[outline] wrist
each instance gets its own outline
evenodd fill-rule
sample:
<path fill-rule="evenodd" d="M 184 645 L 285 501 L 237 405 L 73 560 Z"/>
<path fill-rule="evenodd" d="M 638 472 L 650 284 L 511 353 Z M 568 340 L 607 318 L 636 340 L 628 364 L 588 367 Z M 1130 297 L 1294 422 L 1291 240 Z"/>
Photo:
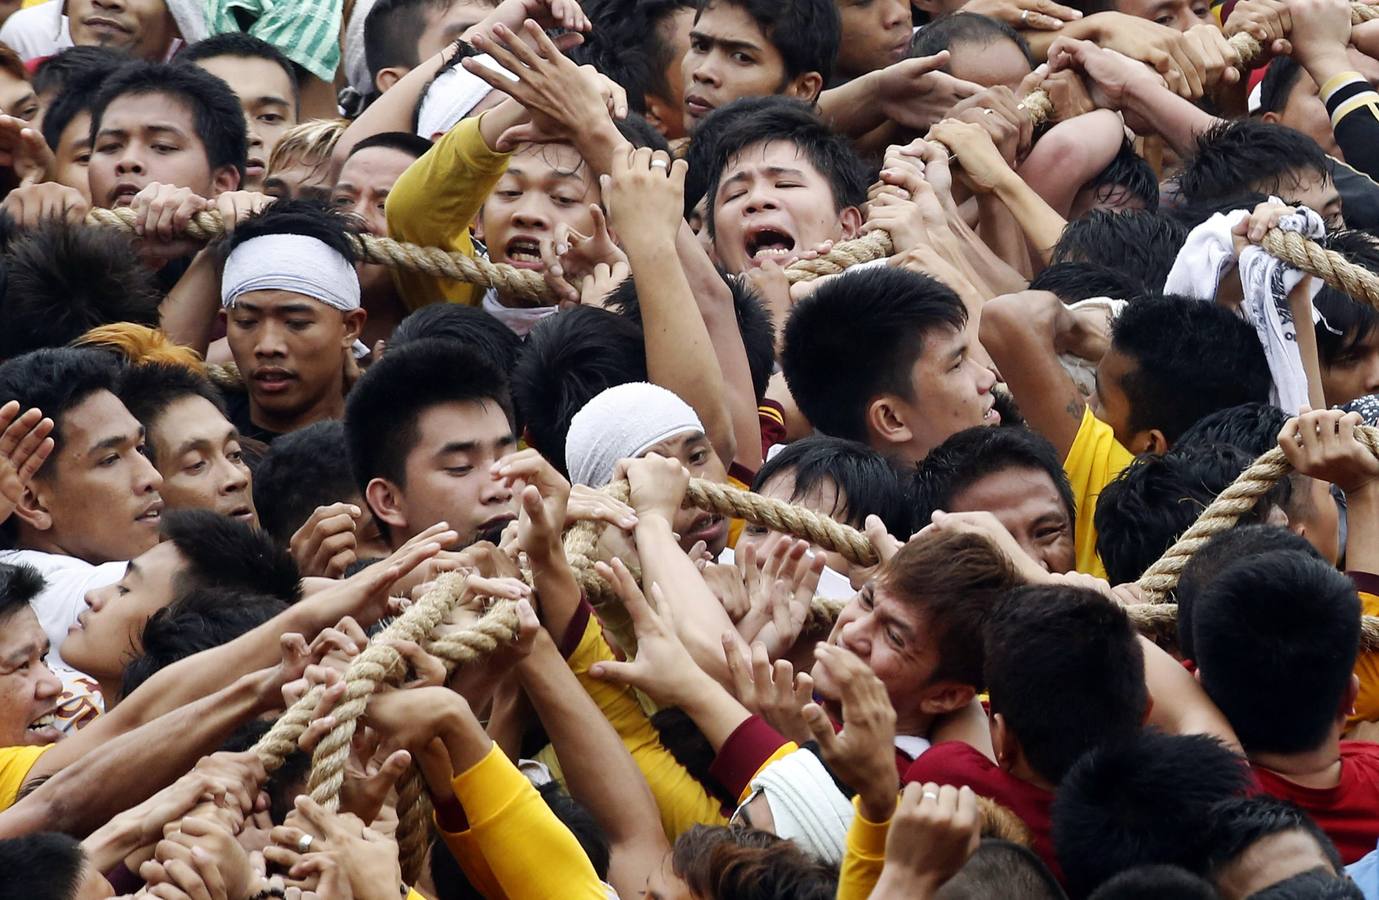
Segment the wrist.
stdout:
<path fill-rule="evenodd" d="M 674 512 L 655 507 L 636 508 L 637 523 L 634 527 L 634 535 L 640 539 L 643 535 L 655 537 L 668 535 L 673 538 L 674 534 L 672 525 Z"/>
<path fill-rule="evenodd" d="M 859 794 L 860 814 L 869 822 L 879 825 L 889 822 L 893 818 L 897 803 L 897 793 L 893 786 L 878 784 L 870 787 Z"/>
<path fill-rule="evenodd" d="M 617 130 L 610 118 L 605 117 L 603 122 L 584 132 L 580 132 L 576 138 L 576 146 L 581 155 L 590 166 L 595 174 L 611 174 L 614 155 L 621 149 L 631 148 Z"/>
<path fill-rule="evenodd" d="M 1316 83 L 1319 90 L 1336 75 L 1354 70 L 1343 45 L 1330 45 L 1319 48 L 1314 52 L 1295 47 L 1293 56 Z"/>

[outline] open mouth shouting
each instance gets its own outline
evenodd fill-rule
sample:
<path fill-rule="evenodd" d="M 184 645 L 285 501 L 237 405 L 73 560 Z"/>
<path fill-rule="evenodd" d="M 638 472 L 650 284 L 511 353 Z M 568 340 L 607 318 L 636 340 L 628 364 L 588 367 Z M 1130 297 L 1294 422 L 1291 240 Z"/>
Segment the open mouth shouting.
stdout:
<path fill-rule="evenodd" d="M 517 268 L 540 270 L 544 268 L 539 241 L 534 237 L 519 235 L 509 240 L 505 248 L 505 255 L 508 263 Z"/>
<path fill-rule="evenodd" d="M 750 226 L 745 233 L 744 246 L 748 259 L 757 263 L 769 259 L 782 263 L 793 258 L 797 240 L 787 231 L 774 225 Z"/>

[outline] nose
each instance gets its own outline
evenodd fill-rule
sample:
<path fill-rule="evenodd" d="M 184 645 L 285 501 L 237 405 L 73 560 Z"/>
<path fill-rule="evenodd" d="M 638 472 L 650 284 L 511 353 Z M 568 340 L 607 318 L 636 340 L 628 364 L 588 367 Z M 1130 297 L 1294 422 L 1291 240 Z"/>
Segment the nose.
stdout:
<path fill-rule="evenodd" d="M 55 675 L 45 662 L 41 662 L 41 671 L 35 685 L 35 698 L 42 700 L 55 698 L 61 695 L 63 688 L 61 680 Z"/>
<path fill-rule="evenodd" d="M 870 653 L 870 643 L 868 626 L 871 616 L 865 613 L 859 617 L 848 622 L 843 626 L 839 636 L 839 643 L 863 659 L 869 658 Z"/>
<path fill-rule="evenodd" d="M 760 185 L 753 185 L 747 196 L 744 211 L 750 213 L 775 210 L 779 207 L 775 198 Z"/>
<path fill-rule="evenodd" d="M 494 478 L 486 481 L 481 491 L 480 501 L 485 504 L 502 505 L 511 503 L 513 496 L 512 489 L 499 480 Z"/>
<path fill-rule="evenodd" d="M 135 454 L 137 458 L 135 462 L 135 494 L 140 495 L 155 493 L 161 489 L 163 482 L 163 478 L 147 457 L 142 454 Z"/>
<path fill-rule="evenodd" d="M 254 350 L 255 357 L 262 360 L 286 357 L 286 349 L 283 329 L 271 320 L 266 320 L 261 323 Z"/>
<path fill-rule="evenodd" d="M 549 228 L 549 219 L 548 214 L 541 200 L 532 192 L 528 191 L 524 193 L 514 212 L 513 222 L 521 228 L 537 230 Z"/>
<path fill-rule="evenodd" d="M 116 163 L 115 170 L 117 175 L 129 174 L 141 176 L 144 172 L 144 166 L 132 142 L 125 147 L 124 154 Z"/>
<path fill-rule="evenodd" d="M 119 12 L 123 10 L 125 6 L 123 0 L 93 0 L 93 5 L 99 10 L 113 12 Z"/>
<path fill-rule="evenodd" d="M 220 460 L 220 466 L 222 470 L 222 477 L 220 493 L 224 495 L 230 495 L 247 491 L 249 484 L 249 477 L 247 468 L 236 464 L 228 458 L 222 456 Z"/>
<path fill-rule="evenodd" d="M 888 31 L 903 26 L 910 26 L 912 19 L 909 4 L 897 2 L 889 5 L 886 9 L 886 16 L 883 23 Z"/>
<path fill-rule="evenodd" d="M 376 236 L 386 236 L 386 223 L 377 209 L 377 205 L 362 196 L 354 202 L 349 213 L 354 219 L 361 223 L 367 232 Z"/>
<path fill-rule="evenodd" d="M 104 595 L 106 589 L 102 588 L 97 590 L 90 591 L 84 596 L 84 601 L 88 608 L 93 612 L 97 612 L 105 606 L 106 599 Z"/>
<path fill-rule="evenodd" d="M 980 394 L 984 394 L 988 393 L 993 389 L 997 379 L 996 373 L 991 369 L 985 366 L 979 366 L 980 370 L 977 383 Z"/>
<path fill-rule="evenodd" d="M 721 79 L 706 54 L 692 69 L 691 76 L 694 83 L 716 87 L 721 84 Z"/>

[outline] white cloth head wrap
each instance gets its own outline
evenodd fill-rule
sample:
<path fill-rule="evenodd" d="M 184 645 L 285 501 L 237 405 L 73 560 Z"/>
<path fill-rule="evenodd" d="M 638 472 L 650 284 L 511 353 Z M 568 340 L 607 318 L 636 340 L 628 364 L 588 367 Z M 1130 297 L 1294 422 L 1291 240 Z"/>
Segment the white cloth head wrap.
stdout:
<path fill-rule="evenodd" d="M 429 140 L 438 134 L 446 133 L 467 116 L 493 90 L 487 82 L 456 64 L 436 77 L 427 88 L 418 112 L 417 134 Z M 486 53 L 473 57 L 477 63 L 515 82 L 516 78 Z"/>
<path fill-rule="evenodd" d="M 315 237 L 292 234 L 272 234 L 253 238 L 235 247 L 226 261 L 221 283 L 222 307 L 231 309 L 242 295 L 255 291 L 280 290 L 304 295 L 345 313 L 361 308 L 361 290 L 356 270 L 342 255 Z M 357 341 L 354 348 L 356 356 L 367 355 L 368 349 Z"/>
<path fill-rule="evenodd" d="M 621 459 L 638 457 L 657 443 L 688 432 L 705 432 L 702 423 L 691 407 L 671 391 L 651 383 L 633 382 L 608 388 L 593 398 L 573 417 L 566 441 L 566 461 L 572 483 L 597 488 L 612 482 L 617 461 Z"/>
<path fill-rule="evenodd" d="M 764 793 L 774 821 L 775 832 L 779 837 L 790 839 L 808 852 L 827 863 L 837 865 L 842 861 L 848 831 L 855 812 L 853 805 L 839 789 L 818 757 L 808 749 L 800 749 L 783 757 L 765 768 L 749 783 L 752 790 L 747 802 Z"/>

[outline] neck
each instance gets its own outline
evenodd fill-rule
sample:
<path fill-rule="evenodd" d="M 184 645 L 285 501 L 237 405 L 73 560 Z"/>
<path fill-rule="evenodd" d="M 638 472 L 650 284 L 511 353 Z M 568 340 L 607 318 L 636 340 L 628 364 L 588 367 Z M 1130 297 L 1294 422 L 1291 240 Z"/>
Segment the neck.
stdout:
<path fill-rule="evenodd" d="M 17 531 L 16 548 L 84 559 L 81 555 L 70 551 L 63 545 L 61 539 L 50 531 L 40 531 L 20 522 Z"/>
<path fill-rule="evenodd" d="M 281 434 L 293 431 L 322 420 L 343 418 L 345 404 L 343 386 L 338 380 L 314 403 L 303 410 L 280 414 L 264 409 L 250 395 L 250 419 L 254 425 L 277 434 Z"/>
<path fill-rule="evenodd" d="M 1055 790 L 1055 785 L 1033 770 L 1022 756 L 1006 771 L 1013 777 L 1051 793 Z"/>
<path fill-rule="evenodd" d="M 121 700 L 121 683 L 118 679 L 96 678 L 102 697 L 105 713 L 109 713 Z"/>
<path fill-rule="evenodd" d="M 1291 782 L 1307 787 L 1318 788 L 1334 787 L 1339 784 L 1341 769 L 1339 729 L 1333 729 L 1332 734 L 1315 749 L 1298 753 L 1276 753 L 1246 752 L 1252 765 L 1271 771 Z"/>

